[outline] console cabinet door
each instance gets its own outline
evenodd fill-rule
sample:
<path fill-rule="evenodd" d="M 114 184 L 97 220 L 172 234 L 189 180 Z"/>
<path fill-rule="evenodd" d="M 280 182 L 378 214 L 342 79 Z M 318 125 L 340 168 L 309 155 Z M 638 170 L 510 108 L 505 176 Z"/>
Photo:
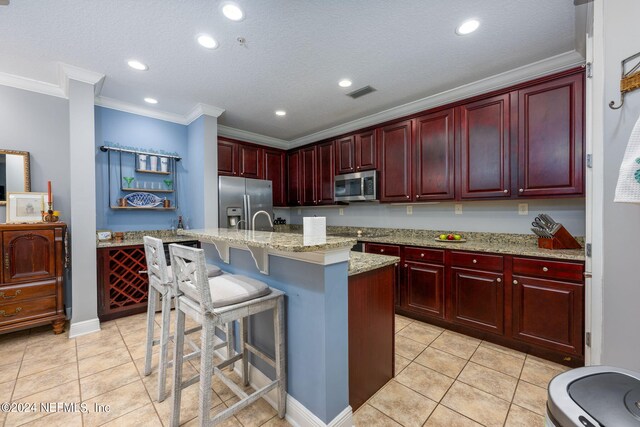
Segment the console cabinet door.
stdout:
<path fill-rule="evenodd" d="M 385 202 L 392 202 L 409 201 L 411 198 L 411 156 L 412 120 L 407 120 L 380 128 L 378 131 L 381 176 L 380 181 L 380 201 Z"/>
<path fill-rule="evenodd" d="M 238 144 L 239 171 L 239 175 L 245 178 L 262 179 L 263 177 L 262 157 L 261 148 L 242 144 Z"/>
<path fill-rule="evenodd" d="M 414 184 L 415 201 L 454 199 L 454 108 L 438 112 L 415 119 L 414 160 L 415 179 Z"/>
<path fill-rule="evenodd" d="M 238 163 L 237 144 L 226 140 L 218 139 L 218 175 L 234 176 L 238 176 Z"/>
<path fill-rule="evenodd" d="M 523 197 L 536 196 L 577 195 L 583 194 L 583 165 L 584 161 L 583 150 L 584 141 L 583 136 L 584 119 L 583 90 L 584 73 L 574 75 L 531 87 L 518 91 L 518 195 Z"/>
<path fill-rule="evenodd" d="M 317 164 L 315 177 L 316 181 L 316 204 L 334 204 L 334 181 L 335 173 L 334 150 L 333 142 L 329 142 L 317 145 Z"/>
<path fill-rule="evenodd" d="M 491 332 L 500 335 L 504 334 L 504 307 L 503 274 L 499 273 L 452 267 L 451 272 L 451 280 L 450 285 L 451 299 L 450 304 L 451 321 L 483 331 Z"/>
<path fill-rule="evenodd" d="M 286 171 L 285 164 L 285 152 L 280 150 L 272 149 L 263 149 L 264 179 L 272 181 L 273 199 L 273 206 L 287 206 L 286 187 L 286 179 L 285 175 Z"/>
<path fill-rule="evenodd" d="M 297 206 L 301 205 L 301 188 L 302 184 L 301 169 L 301 154 L 300 150 L 287 153 L 288 190 L 287 192 L 288 204 L 291 206 Z"/>
<path fill-rule="evenodd" d="M 336 174 L 342 174 L 355 172 L 354 145 L 354 139 L 353 135 L 348 137 L 342 138 L 335 141 L 336 165 Z"/>
<path fill-rule="evenodd" d="M 464 105 L 460 107 L 460 196 L 463 199 L 510 197 L 510 94 L 504 94 Z"/>
<path fill-rule="evenodd" d="M 28 281 L 32 282 L 38 280 L 56 277 L 55 260 L 55 231 L 51 229 L 43 229 L 41 230 L 17 231 L 6 231 L 2 233 L 4 256 L 3 269 L 3 283 L 12 283 Z"/>
<path fill-rule="evenodd" d="M 316 183 L 316 174 L 317 176 L 316 161 L 317 155 L 315 146 L 300 149 L 301 161 L 301 205 L 313 205 L 317 204 Z"/>
<path fill-rule="evenodd" d="M 513 338 L 550 349 L 578 355 L 582 355 L 584 325 L 583 321 L 584 305 L 584 284 L 572 283 L 555 280 L 533 278 L 524 276 L 513 275 Z"/>
<path fill-rule="evenodd" d="M 373 129 L 372 131 L 365 132 L 355 135 L 355 157 L 356 171 L 372 170 L 377 168 L 377 156 L 376 133 Z"/>
<path fill-rule="evenodd" d="M 414 312 L 442 319 L 444 319 L 445 315 L 444 282 L 444 266 L 432 264 L 412 262 L 407 261 L 403 264 L 404 270 L 404 285 L 401 294 L 401 308 Z"/>

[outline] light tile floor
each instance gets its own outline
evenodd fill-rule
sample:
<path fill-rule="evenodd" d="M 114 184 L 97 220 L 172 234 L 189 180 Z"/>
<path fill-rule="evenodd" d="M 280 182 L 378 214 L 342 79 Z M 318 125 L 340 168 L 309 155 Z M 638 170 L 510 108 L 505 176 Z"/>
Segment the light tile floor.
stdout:
<path fill-rule="evenodd" d="M 371 427 L 384 426 L 447 426 L 513 426 L 532 427 L 544 425 L 547 384 L 552 377 L 569 368 L 519 352 L 401 316 L 396 316 L 396 376 L 354 413 L 354 425 Z"/>
<path fill-rule="evenodd" d="M 542 426 L 546 400 L 546 385 L 553 376 L 568 368 L 518 352 L 396 315 L 396 376 L 354 414 L 354 425 L 367 427 L 384 426 Z M 100 332 L 69 340 L 65 334 L 54 336 L 49 326 L 0 336 L 0 402 L 30 403 L 51 402 L 84 402 L 92 410 L 86 414 L 67 412 L 0 412 L 0 423 L 9 426 L 158 426 L 166 425 L 170 415 L 170 399 L 157 403 L 157 372 L 147 377 L 142 374 L 145 336 L 145 313 L 104 323 Z M 224 427 L 289 426 L 287 422 L 278 418 L 273 408 L 265 400 L 260 400 L 223 423 Z M 188 426 L 197 426 L 198 388 L 196 384 L 184 390 L 181 423 Z M 233 404 L 237 398 L 226 386 L 214 378 L 212 407 L 214 414 Z M 192 360 L 185 367 L 185 378 L 196 374 L 199 368 L 199 360 Z M 108 405 L 110 412 L 95 412 L 95 405 Z M 157 347 L 155 347 L 154 370 L 157 363 Z"/>

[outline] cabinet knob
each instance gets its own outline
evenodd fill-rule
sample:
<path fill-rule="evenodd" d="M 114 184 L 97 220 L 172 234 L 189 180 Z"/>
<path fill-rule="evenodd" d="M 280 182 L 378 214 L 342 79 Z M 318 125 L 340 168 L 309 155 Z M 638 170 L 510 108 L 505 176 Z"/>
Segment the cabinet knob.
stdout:
<path fill-rule="evenodd" d="M 420 195 L 417 195 L 416 198 L 420 198 Z"/>
<path fill-rule="evenodd" d="M 411 196 L 407 195 L 406 198 L 409 199 L 410 197 Z"/>
<path fill-rule="evenodd" d="M 360 169 L 360 166 L 357 166 L 356 169 Z"/>
<path fill-rule="evenodd" d="M 503 193 L 507 194 L 505 193 L 508 193 L 508 191 L 509 190 L 505 189 L 504 188 Z"/>
<path fill-rule="evenodd" d="M 548 272 L 549 269 L 547 267 L 543 267 L 542 269 L 544 272 Z"/>
<path fill-rule="evenodd" d="M 421 253 L 421 257 L 424 257 L 424 253 Z"/>
<path fill-rule="evenodd" d="M 518 281 L 517 280 L 513 280 L 513 284 L 516 285 L 518 284 Z"/>
<path fill-rule="evenodd" d="M 384 251 L 384 249 L 380 249 L 380 252 L 383 253 Z"/>
<path fill-rule="evenodd" d="M 406 264 L 404 264 L 404 267 L 406 268 L 409 266 Z"/>
<path fill-rule="evenodd" d="M 501 283 L 502 281 L 502 279 L 501 278 L 497 278 L 496 281 L 497 283 Z"/>
<path fill-rule="evenodd" d="M 474 259 L 471 261 L 475 264 L 478 262 L 476 261 L 478 260 Z"/>
<path fill-rule="evenodd" d="M 524 189 L 520 188 L 519 191 L 521 193 L 525 192 L 524 191 Z"/>

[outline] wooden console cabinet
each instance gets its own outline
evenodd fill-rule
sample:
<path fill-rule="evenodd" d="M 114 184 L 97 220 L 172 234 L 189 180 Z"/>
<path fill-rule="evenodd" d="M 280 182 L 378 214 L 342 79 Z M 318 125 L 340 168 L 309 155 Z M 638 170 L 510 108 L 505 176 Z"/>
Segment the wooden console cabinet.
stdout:
<path fill-rule="evenodd" d="M 55 334 L 64 332 L 65 315 L 64 308 L 64 281 L 66 224 L 61 223 L 39 223 L 35 224 L 1 224 L 0 229 L 3 259 L 3 265 L 0 283 L 0 333 L 4 333 L 51 323 Z"/>

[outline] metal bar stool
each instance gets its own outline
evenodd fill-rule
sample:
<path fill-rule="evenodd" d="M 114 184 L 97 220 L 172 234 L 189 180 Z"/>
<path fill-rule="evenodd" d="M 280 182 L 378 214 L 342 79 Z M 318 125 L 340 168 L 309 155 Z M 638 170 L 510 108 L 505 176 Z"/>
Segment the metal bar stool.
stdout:
<path fill-rule="evenodd" d="M 257 400 L 273 389 L 277 388 L 278 416 L 283 419 L 285 413 L 286 395 L 285 334 L 284 311 L 284 293 L 269 287 L 263 282 L 241 275 L 225 275 L 207 279 L 204 250 L 171 244 L 169 247 L 174 276 L 173 287 L 177 296 L 175 301 L 176 315 L 174 358 L 173 404 L 171 426 L 179 426 L 181 399 L 181 390 L 199 381 L 199 414 L 201 426 L 216 425 Z M 235 383 L 224 375 L 222 369 L 242 359 L 242 378 L 244 385 L 248 384 L 248 360 L 249 352 L 261 358 L 275 369 L 276 378 L 272 382 L 251 394 L 247 394 Z M 272 359 L 246 342 L 246 321 L 249 316 L 273 309 L 275 345 L 275 359 Z M 183 348 L 186 315 L 202 325 L 201 340 L 201 366 L 199 375 L 182 382 Z M 215 328 L 236 320 L 240 320 L 240 353 L 229 353 L 228 358 L 217 365 L 213 364 Z M 212 378 L 214 374 L 241 399 L 238 402 L 212 418 L 209 410 L 212 393 Z"/>
<path fill-rule="evenodd" d="M 162 402 L 166 396 L 166 371 L 168 367 L 172 366 L 173 362 L 167 360 L 168 352 L 168 341 L 174 338 L 169 335 L 170 329 L 170 320 L 171 302 L 173 295 L 173 276 L 171 267 L 167 266 L 164 248 L 162 240 L 148 236 L 143 237 L 149 282 L 147 314 L 147 327 L 144 375 L 151 375 L 152 347 L 160 344 L 158 387 L 158 401 Z M 155 318 L 156 305 L 159 295 L 161 300 L 161 331 L 159 339 L 154 339 Z M 227 352 L 233 347 L 233 337 L 232 324 L 228 323 L 226 327 L 226 341 L 216 346 L 216 349 L 227 345 Z M 222 270 L 216 266 L 209 265 L 205 267 L 210 278 L 224 274 Z M 193 351 L 186 356 L 187 360 L 195 358 L 200 354 L 200 349 L 189 339 L 188 343 Z M 184 332 L 188 334 L 199 331 L 201 325 Z"/>

